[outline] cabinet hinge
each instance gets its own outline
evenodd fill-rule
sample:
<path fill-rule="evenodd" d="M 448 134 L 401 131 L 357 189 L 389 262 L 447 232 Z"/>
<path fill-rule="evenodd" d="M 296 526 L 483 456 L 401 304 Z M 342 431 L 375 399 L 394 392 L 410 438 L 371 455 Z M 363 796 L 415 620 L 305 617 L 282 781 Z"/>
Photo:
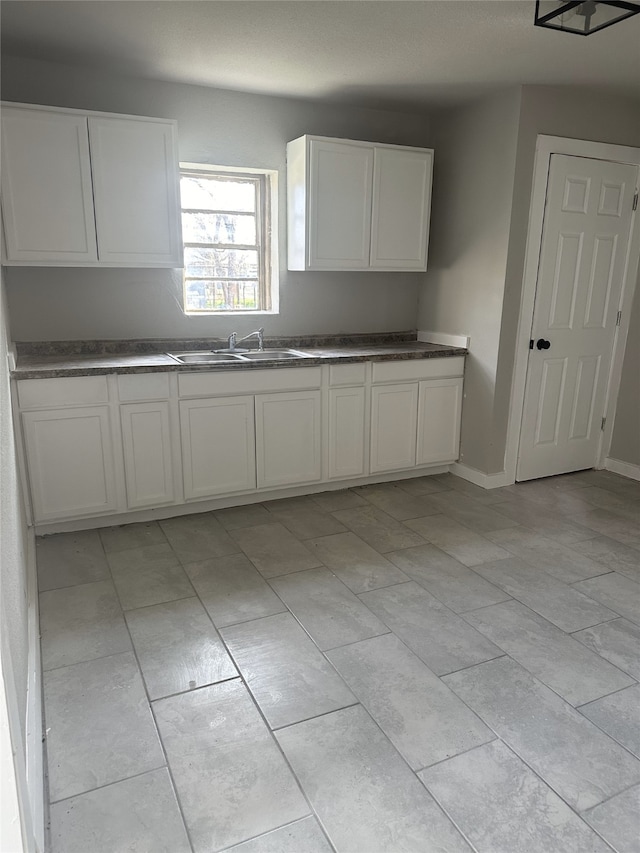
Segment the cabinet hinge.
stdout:
<path fill-rule="evenodd" d="M 622 311 L 618 311 L 617 314 L 616 322 L 616 326 L 620 326 L 621 323 Z"/>
<path fill-rule="evenodd" d="M 606 417 L 602 417 L 601 424 L 601 430 L 604 431 L 606 423 L 607 418 Z"/>
<path fill-rule="evenodd" d="M 632 209 L 634 212 L 637 208 L 638 204 L 638 198 L 639 194 L 637 190 L 636 191 L 634 195 Z"/>

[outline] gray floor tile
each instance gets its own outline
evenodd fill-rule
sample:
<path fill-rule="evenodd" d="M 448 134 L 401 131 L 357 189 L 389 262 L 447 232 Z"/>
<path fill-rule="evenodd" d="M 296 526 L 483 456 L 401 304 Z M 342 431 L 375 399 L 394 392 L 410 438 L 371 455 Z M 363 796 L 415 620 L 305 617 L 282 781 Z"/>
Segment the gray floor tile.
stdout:
<path fill-rule="evenodd" d="M 244 686 L 237 679 L 154 702 L 155 714 L 195 853 L 209 853 L 252 838 L 307 815 L 310 811 L 290 771 Z"/>
<path fill-rule="evenodd" d="M 612 621 L 576 632 L 572 636 L 601 656 L 609 661 L 635 678 L 640 680 L 640 627 L 624 619 L 620 618 Z"/>
<path fill-rule="evenodd" d="M 570 519 L 583 526 L 591 529 L 600 535 L 604 535 L 636 548 L 640 546 L 640 528 L 637 521 L 625 518 L 614 512 L 607 510 L 595 509 L 572 514 Z"/>
<path fill-rule="evenodd" d="M 629 578 L 616 572 L 614 572 L 577 583 L 572 587 L 582 592 L 624 617 L 635 623 L 640 625 L 640 585 Z"/>
<path fill-rule="evenodd" d="M 237 676 L 237 671 L 200 601 L 196 598 L 189 598 L 126 612 L 126 618 L 150 698 L 154 699 L 189 690 Z"/>
<path fill-rule="evenodd" d="M 633 754 L 640 758 L 640 685 L 636 684 L 627 688 L 580 707 L 580 712 Z"/>
<path fill-rule="evenodd" d="M 580 497 L 594 506 L 603 509 L 615 511 L 624 510 L 625 512 L 629 511 L 634 512 L 640 524 L 640 491 L 633 500 L 629 495 L 621 495 L 606 487 L 595 485 L 589 485 L 580 491 Z"/>
<path fill-rule="evenodd" d="M 326 512 L 332 512 L 345 509 L 349 509 L 364 505 L 366 505 L 367 501 L 350 490 L 334 490 L 311 495 L 311 500 Z"/>
<path fill-rule="evenodd" d="M 236 846 L 229 848 L 228 853 L 333 853 L 333 849 L 322 832 L 315 818 L 308 817 Z"/>
<path fill-rule="evenodd" d="M 112 583 L 108 580 L 51 590 L 40 593 L 40 627 L 42 658 L 42 668 L 46 670 L 129 651 L 131 644 L 118 598 Z"/>
<path fill-rule="evenodd" d="M 457 490 L 452 490 L 432 497 L 432 501 L 437 510 L 444 515 L 455 520 L 478 533 L 483 533 L 517 526 L 518 522 L 514 521 L 497 510 L 480 503 L 473 498 Z"/>
<path fill-rule="evenodd" d="M 321 650 L 325 650 L 389 632 L 387 627 L 336 577 L 327 569 L 318 569 L 273 579 L 271 584 L 279 596 L 294 614 Z"/>
<path fill-rule="evenodd" d="M 50 798 L 53 802 L 163 766 L 165 761 L 144 690 L 139 670 L 132 651 L 47 672 L 44 676 L 45 709 Z"/>
<path fill-rule="evenodd" d="M 424 539 L 387 514 L 371 505 L 340 511 L 333 513 L 338 519 L 357 535 L 380 553 L 384 553 L 394 550 L 424 544 Z"/>
<path fill-rule="evenodd" d="M 160 525 L 168 540 L 181 562 L 186 563 L 238 553 L 240 549 L 221 524 L 211 512 L 193 515 L 186 515 L 161 521 Z"/>
<path fill-rule="evenodd" d="M 467 527 L 444 515 L 437 515 L 408 521 L 405 525 L 418 532 L 423 539 L 435 545 L 465 565 L 471 567 L 486 562 L 498 560 L 509 557 L 509 552 L 491 542 L 483 536 L 471 530 Z"/>
<path fill-rule="evenodd" d="M 494 738 L 493 734 L 476 715 L 393 634 L 389 634 L 330 651 L 327 655 L 359 699 L 412 768 L 416 770 L 450 757 Z"/>
<path fill-rule="evenodd" d="M 357 701 L 346 685 L 293 617 L 289 614 L 279 614 L 228 628 L 222 631 L 222 635 L 258 705 L 272 728 L 285 726 L 353 704 Z"/>
<path fill-rule="evenodd" d="M 640 837 L 640 786 L 635 786 L 588 811 L 583 815 L 584 819 L 610 844 L 617 853 L 637 853 L 640 848 L 638 841 Z"/>
<path fill-rule="evenodd" d="M 640 781 L 640 762 L 587 720 L 578 712 L 514 661 L 505 657 L 445 677 L 444 681 L 549 785 L 569 804 L 580 811 L 589 808 Z"/>
<path fill-rule="evenodd" d="M 112 853 L 125 850 L 148 851 L 155 853 L 190 853 L 191 849 L 167 769 L 163 768 L 53 804 L 51 808 L 51 853 Z"/>
<path fill-rule="evenodd" d="M 304 540 L 343 532 L 347 529 L 332 515 L 322 510 L 318 505 L 311 501 L 300 507 L 292 508 L 277 506 L 287 501 L 273 501 L 266 504 L 272 521 L 277 521 L 284 525 L 297 539 Z"/>
<path fill-rule="evenodd" d="M 596 853 L 607 853 L 608 847 L 567 805 L 500 741 L 495 741 L 425 770 L 418 774 L 428 789 L 479 853 Z"/>
<path fill-rule="evenodd" d="M 333 571 L 355 594 L 376 588 L 387 586 L 409 580 L 406 575 L 352 532 L 348 532 L 311 540 L 306 543 L 324 565 Z"/>
<path fill-rule="evenodd" d="M 444 484 L 438 481 L 437 477 L 433 475 L 409 478 L 395 481 L 395 484 L 404 491 L 413 495 L 428 495 L 446 491 L 453 487 L 449 484 Z"/>
<path fill-rule="evenodd" d="M 604 571 L 616 571 L 627 576 L 636 581 L 640 581 L 640 550 L 623 544 L 607 537 L 599 536 L 570 546 L 575 550 L 587 557 L 602 564 Z"/>
<path fill-rule="evenodd" d="M 402 570 L 408 576 L 426 589 L 454 612 L 462 612 L 508 600 L 510 596 L 486 580 L 434 545 L 428 544 L 387 554 L 388 559 Z"/>
<path fill-rule="evenodd" d="M 597 486 L 627 497 L 632 500 L 640 500 L 640 483 L 624 476 L 605 470 L 592 470 L 579 473 L 575 475 L 576 480 L 579 480 L 583 486 Z"/>
<path fill-rule="evenodd" d="M 286 607 L 276 595 L 248 558 L 243 553 L 211 560 L 187 564 L 184 568 L 205 607 L 218 628 L 240 622 L 248 621 L 286 611 Z"/>
<path fill-rule="evenodd" d="M 40 626 L 43 669 L 47 670 L 130 650 L 131 645 L 121 608 L 111 580 L 46 591 L 40 594 Z"/>
<path fill-rule="evenodd" d="M 250 504 L 242 506 L 231 507 L 220 510 L 214 512 L 214 516 L 222 525 L 227 531 L 231 530 L 268 523 L 273 520 L 267 509 L 262 504 Z"/>
<path fill-rule="evenodd" d="M 275 522 L 234 530 L 232 534 L 242 550 L 264 577 L 268 578 L 316 567 L 321 564 L 314 555 L 280 523 Z"/>
<path fill-rule="evenodd" d="M 551 508 L 549 498 L 545 499 L 543 503 L 528 499 L 525 494 L 519 493 L 520 497 L 514 497 L 495 507 L 499 512 L 526 527 L 549 539 L 568 545 L 591 538 L 595 535 L 595 531 L 565 517 L 562 512 Z M 558 493 L 563 496 L 562 492 Z"/>
<path fill-rule="evenodd" d="M 103 580 L 109 578 L 109 570 L 104 551 L 97 530 L 79 531 L 36 538 L 36 556 L 39 590 L 43 591 Z"/>
<path fill-rule="evenodd" d="M 632 684 L 630 677 L 519 602 L 512 601 L 481 609 L 465 615 L 467 621 L 548 686 L 573 705 L 580 705 Z"/>
<path fill-rule="evenodd" d="M 362 707 L 357 706 L 307 721 L 279 731 L 276 735 L 331 841 L 338 851 L 381 853 L 437 850 L 452 853 L 470 853 L 469 847 Z"/>
<path fill-rule="evenodd" d="M 506 560 L 502 560 L 477 566 L 476 570 L 489 581 L 503 589 L 512 596 L 564 631 L 571 632 L 615 618 L 615 613 L 577 590 L 538 570 L 516 557 Z"/>
<path fill-rule="evenodd" d="M 563 582 L 568 584 L 602 574 L 608 570 L 601 564 L 560 543 L 551 540 L 529 529 L 522 527 L 509 530 L 496 531 L 488 533 L 487 537 L 516 556 Z"/>
<path fill-rule="evenodd" d="M 362 594 L 360 598 L 388 627 L 439 676 L 505 654 L 502 650 L 485 638 L 416 583 L 411 582 Z"/>
<path fill-rule="evenodd" d="M 166 537 L 157 522 L 142 522 L 99 529 L 100 538 L 104 548 L 107 553 L 158 544 L 167 544 Z"/>
<path fill-rule="evenodd" d="M 107 554 L 115 584 L 123 609 L 129 610 L 178 599 L 193 596 L 194 590 L 170 546 L 166 544 L 158 544 Z"/>
<path fill-rule="evenodd" d="M 439 511 L 437 507 L 428 496 L 420 495 L 412 495 L 401 489 L 395 483 L 383 483 L 354 488 L 354 492 L 364 498 L 370 503 L 395 519 L 400 521 L 438 513 Z"/>

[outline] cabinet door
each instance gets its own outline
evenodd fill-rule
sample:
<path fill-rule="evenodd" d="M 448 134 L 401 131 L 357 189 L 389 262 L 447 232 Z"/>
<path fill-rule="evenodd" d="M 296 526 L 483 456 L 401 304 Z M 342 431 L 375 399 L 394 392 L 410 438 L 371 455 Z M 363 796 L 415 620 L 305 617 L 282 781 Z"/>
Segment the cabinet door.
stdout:
<path fill-rule="evenodd" d="M 254 400 L 252 396 L 241 396 L 180 401 L 180 417 L 185 499 L 200 498 L 256 489 L 255 460 Z"/>
<path fill-rule="evenodd" d="M 120 410 L 122 431 L 127 502 L 128 507 L 132 509 L 172 503 L 174 499 L 174 489 L 169 410 L 169 404 L 162 402 L 121 405 Z"/>
<path fill-rule="evenodd" d="M 116 510 L 116 496 L 114 474 L 114 460 L 108 406 L 101 406 L 22 413 L 29 476 L 35 520 L 39 522 L 103 514 Z"/>
<path fill-rule="evenodd" d="M 308 264 L 310 269 L 320 270 L 365 269 L 369 267 L 371 225 L 371 202 L 373 163 L 373 147 L 311 139 L 310 144 L 309 196 L 308 207 L 309 253 Z"/>
<path fill-rule="evenodd" d="M 428 151 L 418 151 L 409 149 L 376 147 L 374 169 L 371 246 L 371 267 L 382 269 L 426 270 L 427 250 L 431 199 L 432 153 Z"/>
<path fill-rule="evenodd" d="M 89 117 L 89 131 L 99 260 L 104 262 L 122 265 L 138 265 L 182 267 L 182 251 L 179 207 L 178 170 L 174 123 L 141 119 Z"/>
<path fill-rule="evenodd" d="M 321 400 L 320 391 L 306 391 L 266 394 L 256 396 L 257 463 L 257 482 L 259 488 L 301 484 L 321 480 Z"/>
<path fill-rule="evenodd" d="M 371 473 L 414 467 L 416 462 L 416 443 L 418 388 L 418 383 L 382 386 L 373 386 L 372 391 L 371 449 L 370 469 Z"/>
<path fill-rule="evenodd" d="M 364 420 L 365 406 L 365 387 L 354 387 L 352 388 L 333 388 L 329 390 L 329 477 L 338 479 L 365 474 L 365 424 Z"/>
<path fill-rule="evenodd" d="M 87 119 L 82 116 L 36 110 L 2 107 L 2 209 L 5 229 L 7 262 L 50 263 L 94 263 L 97 258 L 87 126 Z"/>
<path fill-rule="evenodd" d="M 419 465 L 440 462 L 451 462 L 458 459 L 459 449 L 463 378 L 424 381 L 420 383 L 419 396 L 417 463 Z"/>

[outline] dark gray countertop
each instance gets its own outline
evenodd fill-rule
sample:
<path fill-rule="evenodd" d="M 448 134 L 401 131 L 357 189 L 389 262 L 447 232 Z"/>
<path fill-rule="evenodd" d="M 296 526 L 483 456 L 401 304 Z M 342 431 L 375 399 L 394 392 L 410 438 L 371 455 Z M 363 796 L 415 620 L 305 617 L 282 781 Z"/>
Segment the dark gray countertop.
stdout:
<path fill-rule="evenodd" d="M 347 336 L 343 336 L 332 345 L 318 346 L 302 346 L 279 339 L 278 346 L 287 346 L 305 353 L 308 357 L 278 361 L 267 360 L 220 363 L 180 364 L 163 352 L 65 352 L 62 346 L 60 352 L 51 352 L 56 348 L 51 344 L 47 356 L 40 353 L 21 354 L 19 346 L 17 364 L 11 375 L 16 379 L 56 378 L 60 377 L 165 372 L 182 372 L 223 371 L 283 368 L 368 361 L 385 361 L 465 356 L 467 349 L 414 341 L 399 341 L 380 343 L 349 342 Z M 185 345 L 185 341 L 174 341 L 169 351 L 176 352 L 196 348 Z M 267 340 L 266 347 L 274 347 L 274 343 Z M 197 349 L 207 349 L 203 345 Z"/>

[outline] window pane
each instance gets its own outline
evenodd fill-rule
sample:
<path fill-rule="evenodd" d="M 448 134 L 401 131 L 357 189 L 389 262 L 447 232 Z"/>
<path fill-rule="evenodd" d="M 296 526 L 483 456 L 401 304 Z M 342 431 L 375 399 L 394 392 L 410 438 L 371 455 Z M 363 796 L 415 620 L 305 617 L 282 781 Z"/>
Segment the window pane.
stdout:
<path fill-rule="evenodd" d="M 256 184 L 252 182 L 247 182 L 217 178 L 187 177 L 183 176 L 180 181 L 182 204 L 182 208 L 188 208 L 243 211 L 251 212 L 255 211 L 256 203 Z"/>
<path fill-rule="evenodd" d="M 183 238 L 186 243 L 219 243 L 256 244 L 256 218 L 252 215 L 211 214 L 201 213 L 182 213 Z"/>
<path fill-rule="evenodd" d="M 196 312 L 194 311 L 253 310 L 258 309 L 258 281 L 224 281 L 202 280 L 186 280 L 185 285 L 185 307 L 187 311 Z"/>
<path fill-rule="evenodd" d="M 258 278 L 258 252 L 254 250 L 230 249 L 214 249 L 185 247 L 184 255 L 185 269 L 185 275 L 190 278 L 227 278 L 231 279 Z"/>

